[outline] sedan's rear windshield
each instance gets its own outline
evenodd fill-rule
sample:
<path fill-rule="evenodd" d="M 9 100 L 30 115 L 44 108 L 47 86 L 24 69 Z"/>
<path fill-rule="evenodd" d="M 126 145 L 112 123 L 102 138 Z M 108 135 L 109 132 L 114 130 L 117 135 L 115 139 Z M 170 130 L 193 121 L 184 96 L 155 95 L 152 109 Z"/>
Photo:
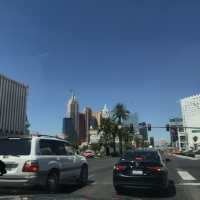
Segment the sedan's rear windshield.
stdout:
<path fill-rule="evenodd" d="M 31 147 L 31 140 L 29 139 L 20 139 L 11 138 L 7 139 L 0 139 L 0 155 L 30 155 Z"/>
<path fill-rule="evenodd" d="M 157 152 L 145 151 L 137 151 L 139 152 L 135 151 L 137 152 L 127 152 L 123 157 L 124 159 L 129 160 L 147 161 L 160 162 L 160 158 Z"/>

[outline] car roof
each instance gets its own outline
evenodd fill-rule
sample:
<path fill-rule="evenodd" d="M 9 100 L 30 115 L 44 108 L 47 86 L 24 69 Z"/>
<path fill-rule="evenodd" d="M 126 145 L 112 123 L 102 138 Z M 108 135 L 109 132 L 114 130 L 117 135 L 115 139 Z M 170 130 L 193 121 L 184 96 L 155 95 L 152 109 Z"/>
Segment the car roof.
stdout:
<path fill-rule="evenodd" d="M 46 139 L 50 140 L 63 141 L 69 144 L 70 144 L 70 142 L 61 138 L 55 137 L 56 136 L 42 135 L 15 135 L 11 136 L 6 136 L 0 137 L 0 141 L 2 139 L 30 139 L 34 138 L 41 139 Z"/>

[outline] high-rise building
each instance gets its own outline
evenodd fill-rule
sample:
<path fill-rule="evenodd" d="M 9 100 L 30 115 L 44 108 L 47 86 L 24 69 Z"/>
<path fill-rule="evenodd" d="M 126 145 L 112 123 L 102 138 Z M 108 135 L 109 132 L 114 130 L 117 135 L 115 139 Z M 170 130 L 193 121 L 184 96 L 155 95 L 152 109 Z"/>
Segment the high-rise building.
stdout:
<path fill-rule="evenodd" d="M 92 119 L 91 126 L 95 129 L 96 129 L 100 126 L 102 117 L 102 113 L 100 112 L 92 112 Z"/>
<path fill-rule="evenodd" d="M 153 148 L 155 144 L 154 143 L 154 137 L 150 137 L 150 144 Z"/>
<path fill-rule="evenodd" d="M 68 107 L 67 116 L 72 119 L 73 125 L 74 123 L 74 128 L 76 136 L 76 138 L 79 138 L 79 106 L 78 102 L 73 94 L 72 97 L 69 99 L 67 107 Z"/>
<path fill-rule="evenodd" d="M 8 78 L 3 75 L 0 74 L 0 136 L 7 136 L 17 134 L 25 134 L 26 118 L 26 111 L 27 99 L 28 87 L 18 82 Z"/>
<path fill-rule="evenodd" d="M 186 148 L 187 141 L 186 140 L 186 136 L 183 126 L 183 122 L 182 118 L 175 117 L 177 118 L 173 118 L 169 120 L 170 130 L 170 134 L 171 144 L 174 148 L 175 147 L 179 148 L 179 150 L 185 150 Z"/>
<path fill-rule="evenodd" d="M 187 148 L 195 148 L 197 144 L 198 149 L 199 147 L 200 149 L 200 94 L 198 95 L 192 96 L 181 99 L 180 104 L 181 102 L 181 107 L 183 122 L 183 126 L 186 127 L 190 127 L 192 128 L 187 128 L 185 129 L 187 141 Z M 194 141 L 194 137 L 197 136 L 197 141 Z"/>
<path fill-rule="evenodd" d="M 86 135 L 86 125 L 85 114 L 83 113 L 79 113 L 79 144 L 86 142 L 86 138 L 87 140 Z"/>
<path fill-rule="evenodd" d="M 84 111 L 85 115 L 85 121 L 86 135 L 86 140 L 89 144 L 90 140 L 90 132 L 89 132 L 91 124 L 92 116 L 92 109 L 88 107 L 86 107 Z"/>
<path fill-rule="evenodd" d="M 110 113 L 109 109 L 108 109 L 106 104 L 105 104 L 103 109 L 102 112 L 102 118 L 109 118 L 110 117 Z"/>
<path fill-rule="evenodd" d="M 78 140 L 74 127 L 74 123 L 72 119 L 73 118 L 63 118 L 63 134 L 66 136 L 67 140 L 73 144 L 77 144 L 77 140 Z"/>
<path fill-rule="evenodd" d="M 133 130 L 135 134 L 139 133 L 139 124 L 138 120 L 139 122 L 138 115 L 137 113 L 129 113 L 128 117 L 127 118 L 124 122 L 125 127 L 126 126 L 130 126 L 128 127 L 132 126 L 133 128 Z"/>
<path fill-rule="evenodd" d="M 144 141 L 148 141 L 148 132 L 146 126 L 146 122 L 141 122 L 143 123 L 139 123 L 139 133 L 143 138 Z"/>

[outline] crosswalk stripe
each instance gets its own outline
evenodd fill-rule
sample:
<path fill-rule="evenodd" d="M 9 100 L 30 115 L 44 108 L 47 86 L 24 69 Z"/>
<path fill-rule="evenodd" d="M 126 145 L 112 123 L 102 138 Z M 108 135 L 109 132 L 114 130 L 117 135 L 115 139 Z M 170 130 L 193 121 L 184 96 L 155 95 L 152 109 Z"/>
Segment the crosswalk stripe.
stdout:
<path fill-rule="evenodd" d="M 200 183 L 196 183 L 192 182 L 194 183 L 188 182 L 190 183 L 180 183 L 176 185 L 185 186 L 200 186 Z"/>
<path fill-rule="evenodd" d="M 193 181 L 197 179 L 193 177 L 189 172 L 185 171 L 178 171 L 178 173 L 181 177 L 183 180 Z"/>

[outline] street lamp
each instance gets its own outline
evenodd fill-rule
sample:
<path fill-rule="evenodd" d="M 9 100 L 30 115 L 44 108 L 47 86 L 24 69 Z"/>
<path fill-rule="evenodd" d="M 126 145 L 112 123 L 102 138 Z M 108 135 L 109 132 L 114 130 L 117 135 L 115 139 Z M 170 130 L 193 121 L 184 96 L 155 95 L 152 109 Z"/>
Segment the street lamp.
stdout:
<path fill-rule="evenodd" d="M 119 131 L 121 128 L 122 130 L 122 125 L 120 123 L 118 126 Z"/>

